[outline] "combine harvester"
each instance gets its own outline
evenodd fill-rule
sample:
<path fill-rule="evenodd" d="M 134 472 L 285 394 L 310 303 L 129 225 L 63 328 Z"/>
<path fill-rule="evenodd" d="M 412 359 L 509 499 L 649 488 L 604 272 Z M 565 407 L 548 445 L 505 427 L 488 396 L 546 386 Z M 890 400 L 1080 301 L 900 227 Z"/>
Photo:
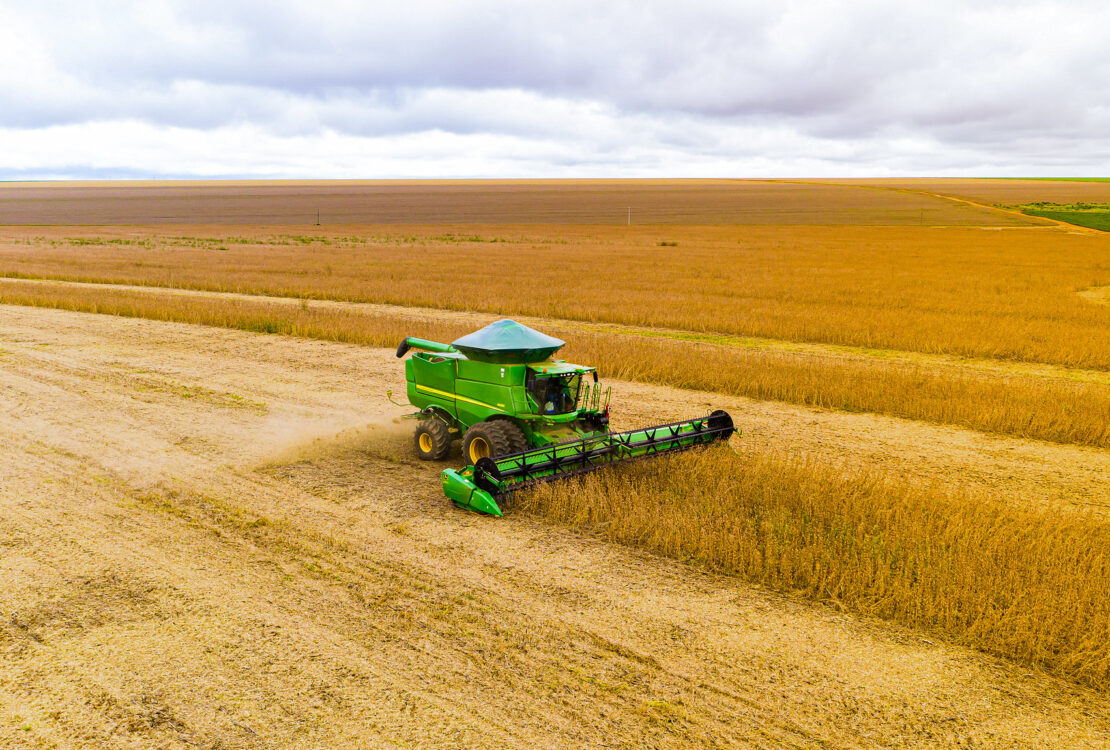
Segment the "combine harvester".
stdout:
<path fill-rule="evenodd" d="M 719 410 L 700 418 L 618 433 L 609 432 L 609 388 L 602 389 L 595 369 L 550 358 L 566 343 L 510 320 L 501 320 L 447 345 L 408 336 L 396 350 L 399 359 L 412 349 L 419 350 L 405 364 L 408 399 L 420 411 L 410 417 L 420 419 L 415 431 L 416 452 L 424 460 L 443 460 L 450 454 L 453 441 L 461 437 L 466 468 L 442 472 L 444 492 L 457 506 L 501 517 L 498 500 L 532 483 L 585 473 L 620 461 L 670 453 L 727 439 L 736 431 L 729 413 Z"/>

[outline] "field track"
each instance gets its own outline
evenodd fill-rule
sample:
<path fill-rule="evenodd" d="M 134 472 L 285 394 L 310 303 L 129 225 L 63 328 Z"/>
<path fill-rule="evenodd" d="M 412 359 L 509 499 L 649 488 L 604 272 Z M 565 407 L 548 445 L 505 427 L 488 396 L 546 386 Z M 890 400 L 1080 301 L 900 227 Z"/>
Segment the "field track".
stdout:
<path fill-rule="evenodd" d="M 399 364 L 388 350 L 143 320 L 0 306 L 0 427 L 8 440 L 0 460 L 0 626 L 0 744 L 7 746 L 415 746 L 816 746 L 988 744 L 992 746 L 1104 746 L 1110 739 L 1110 706 L 1104 697 L 898 628 L 863 621 L 565 532 L 518 515 L 500 521 L 457 512 L 441 498 L 435 468 L 409 460 L 382 391 L 399 386 Z M 981 463 L 983 475 L 1034 486 L 1105 471 L 1105 453 L 1022 442 L 862 415 L 842 415 L 618 382 L 618 418 L 631 424 L 702 410 L 709 399 L 733 409 L 753 440 L 790 441 L 801 450 L 850 453 L 864 436 L 893 463 L 928 464 L 914 458 L 955 441 L 965 460 L 994 450 L 998 464 Z"/>
<path fill-rule="evenodd" d="M 1097 181 L 1041 180 L 965 178 L 948 179 L 942 178 L 920 178 L 916 179 L 866 179 L 862 180 L 838 179 L 807 181 L 817 184 L 831 185 L 835 184 L 882 187 L 941 196 L 963 198 L 980 205 L 1018 205 L 1041 201 L 1057 203 L 1110 203 L 1110 183 Z"/>
<path fill-rule="evenodd" d="M 941 181 L 922 180 L 905 183 L 891 183 L 881 180 L 868 180 L 859 182 L 821 181 L 782 181 L 800 184 L 842 184 L 857 187 L 870 187 L 874 189 L 893 191 L 933 198 L 941 198 L 969 206 L 993 211 L 998 214 L 1009 215 L 1016 218 L 1035 218 L 1021 211 L 994 204 L 1003 202 L 1008 195 L 1002 190 L 990 197 L 979 197 L 978 191 L 972 189 L 970 194 L 977 198 L 965 197 L 963 190 L 955 189 Z M 1101 231 L 1046 217 L 1034 217 L 1042 219 L 1045 225 L 1060 227 L 1073 234 L 1099 235 Z M 964 185 L 971 181 L 959 181 Z M 1110 197 L 1110 191 L 1103 191 L 1107 193 L 1106 197 Z"/>

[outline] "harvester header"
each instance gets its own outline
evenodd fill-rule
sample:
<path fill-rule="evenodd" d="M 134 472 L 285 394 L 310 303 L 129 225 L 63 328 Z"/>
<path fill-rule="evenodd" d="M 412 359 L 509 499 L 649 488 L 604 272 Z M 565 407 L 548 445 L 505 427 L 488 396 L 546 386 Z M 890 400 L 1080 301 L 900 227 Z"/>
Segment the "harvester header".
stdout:
<path fill-rule="evenodd" d="M 730 415 L 720 410 L 704 417 L 621 433 L 609 432 L 609 406 L 611 390 L 600 385 L 596 369 L 551 358 L 566 343 L 506 318 L 447 344 L 407 336 L 397 348 L 397 358 L 418 349 L 405 363 L 408 399 L 420 411 L 410 416 L 420 419 L 414 436 L 417 455 L 426 460 L 444 460 L 450 455 L 453 442 L 461 438 L 465 468 L 443 471 L 444 492 L 458 506 L 498 516 L 503 515 L 498 501 L 517 489 L 537 482 L 583 473 L 618 461 L 673 452 L 729 438 L 735 431 Z"/>

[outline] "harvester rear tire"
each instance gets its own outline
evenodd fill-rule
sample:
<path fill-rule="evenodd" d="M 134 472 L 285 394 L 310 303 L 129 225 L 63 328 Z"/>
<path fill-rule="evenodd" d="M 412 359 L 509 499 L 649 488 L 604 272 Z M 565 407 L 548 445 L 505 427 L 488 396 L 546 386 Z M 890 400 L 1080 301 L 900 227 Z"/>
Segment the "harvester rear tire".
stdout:
<path fill-rule="evenodd" d="M 517 429 L 510 423 L 499 420 L 480 422 L 471 426 L 466 432 L 463 439 L 463 457 L 466 462 L 471 465 L 475 464 L 479 458 L 487 457 L 492 458 L 512 453 L 513 444 L 511 434 L 506 434 L 505 425 Z"/>
<path fill-rule="evenodd" d="M 443 460 L 448 457 L 451 446 L 451 437 L 448 427 L 440 420 L 435 418 L 421 419 L 416 428 L 414 436 L 414 443 L 417 455 L 423 460 Z"/>

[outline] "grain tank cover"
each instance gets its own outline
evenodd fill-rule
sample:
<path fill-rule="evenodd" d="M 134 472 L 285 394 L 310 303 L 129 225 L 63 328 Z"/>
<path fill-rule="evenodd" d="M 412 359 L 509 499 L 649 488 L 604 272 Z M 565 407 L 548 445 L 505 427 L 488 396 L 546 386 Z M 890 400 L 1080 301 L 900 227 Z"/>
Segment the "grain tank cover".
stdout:
<path fill-rule="evenodd" d="M 545 360 L 566 343 L 561 340 L 547 335 L 509 319 L 503 319 L 454 341 L 452 345 L 472 360 L 503 363 L 531 363 Z"/>

